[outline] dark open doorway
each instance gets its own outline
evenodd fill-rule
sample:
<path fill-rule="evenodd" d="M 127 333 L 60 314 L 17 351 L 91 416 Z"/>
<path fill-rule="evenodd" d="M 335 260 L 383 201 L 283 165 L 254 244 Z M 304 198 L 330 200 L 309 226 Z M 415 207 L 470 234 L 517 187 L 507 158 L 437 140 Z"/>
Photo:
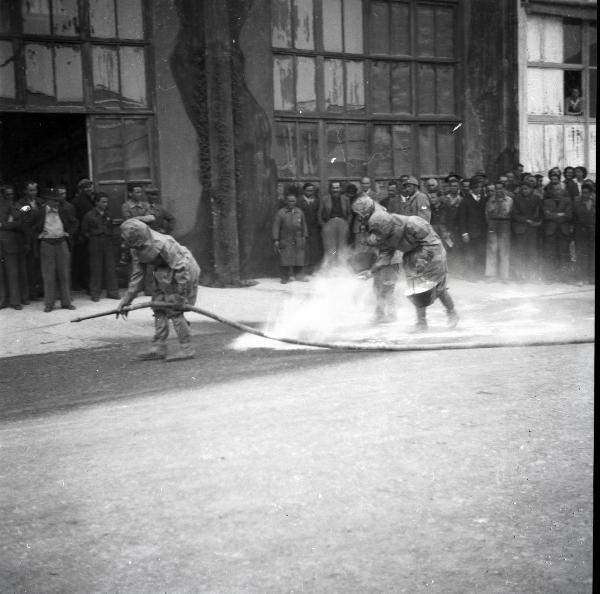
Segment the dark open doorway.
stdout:
<path fill-rule="evenodd" d="M 86 116 L 79 114 L 42 114 L 2 112 L 0 116 L 0 181 L 20 187 L 28 179 L 36 180 L 41 188 L 55 187 L 60 184 L 66 184 L 70 197 L 74 193 L 77 181 L 81 178 L 89 176 L 86 125 Z"/>

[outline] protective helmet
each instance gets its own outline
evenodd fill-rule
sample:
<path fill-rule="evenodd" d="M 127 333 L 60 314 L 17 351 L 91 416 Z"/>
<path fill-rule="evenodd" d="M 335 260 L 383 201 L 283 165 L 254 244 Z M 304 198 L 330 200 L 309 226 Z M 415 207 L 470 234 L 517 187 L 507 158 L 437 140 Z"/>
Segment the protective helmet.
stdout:
<path fill-rule="evenodd" d="M 352 205 L 352 210 L 356 213 L 362 218 L 366 218 L 373 212 L 375 208 L 375 204 L 374 200 L 367 195 L 363 194 L 355 200 L 355 201 Z"/>
<path fill-rule="evenodd" d="M 140 262 L 145 263 L 152 262 L 159 254 L 163 244 L 160 238 L 161 234 L 154 232 L 144 223 L 137 219 L 128 219 L 121 224 L 120 229 L 122 238 L 129 247 L 136 250 L 136 254 Z"/>

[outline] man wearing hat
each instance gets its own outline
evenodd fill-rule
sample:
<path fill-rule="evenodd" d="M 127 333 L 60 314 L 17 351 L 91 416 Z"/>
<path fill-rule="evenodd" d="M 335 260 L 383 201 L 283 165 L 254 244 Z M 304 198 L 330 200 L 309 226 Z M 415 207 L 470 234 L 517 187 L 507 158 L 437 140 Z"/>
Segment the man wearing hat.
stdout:
<path fill-rule="evenodd" d="M 430 203 L 427 195 L 418 190 L 419 184 L 418 180 L 411 175 L 404 183 L 406 191 L 406 201 L 404 205 L 402 214 L 406 216 L 419 216 L 429 223 L 431 219 L 431 214 Z"/>
<path fill-rule="evenodd" d="M 160 200 L 160 194 L 159 190 L 156 186 L 150 185 L 145 190 L 150 214 L 154 215 L 155 220 L 148 223 L 151 229 L 164 234 L 171 234 L 175 226 L 175 217 L 165 209 Z"/>
<path fill-rule="evenodd" d="M 57 278 L 61 304 L 64 309 L 75 309 L 72 300 L 70 289 L 71 246 L 74 234 L 78 227 L 78 221 L 74 214 L 64 206 L 65 199 L 58 190 L 52 189 L 41 194 L 46 203 L 40 209 L 36 224 L 40 246 L 41 271 L 43 280 L 45 312 L 50 312 L 54 309 L 56 282 Z"/>
<path fill-rule="evenodd" d="M 151 300 L 166 302 L 180 307 L 186 304 L 194 305 L 196 300 L 200 269 L 191 252 L 170 236 L 151 230 L 149 226 L 138 219 L 132 218 L 121 223 L 121 237 L 131 250 L 132 256 L 132 270 L 128 288 L 118 307 L 119 310 L 131 303 L 143 288 L 146 266 L 152 266 L 154 281 L 154 291 Z M 137 359 L 146 360 L 166 359 L 168 362 L 193 358 L 196 353 L 191 343 L 189 327 L 182 310 L 170 309 L 153 309 L 155 322 L 154 338 L 150 348 L 139 353 Z M 169 320 L 171 320 L 179 340 L 179 347 L 175 352 L 167 354 L 166 340 L 169 334 Z"/>
<path fill-rule="evenodd" d="M 449 327 L 455 327 L 459 320 L 453 302 L 446 285 L 447 270 L 446 254 L 441 240 L 430 225 L 420 217 L 391 214 L 381 208 L 375 208 L 370 197 L 361 197 L 354 204 L 352 209 L 366 219 L 369 234 L 365 243 L 378 249 L 378 258 L 370 271 L 374 272 L 382 266 L 389 266 L 393 263 L 397 250 L 403 253 L 402 260 L 407 280 L 422 282 L 428 282 L 446 309 Z M 417 305 L 417 323 L 414 331 L 427 331 L 426 306 Z"/>
<path fill-rule="evenodd" d="M 485 265 L 487 226 L 485 210 L 485 198 L 482 191 L 482 181 L 477 177 L 473 177 L 469 183 L 469 192 L 463 198 L 460 204 L 458 213 L 460 233 L 464 251 L 465 274 L 473 280 L 483 276 Z"/>

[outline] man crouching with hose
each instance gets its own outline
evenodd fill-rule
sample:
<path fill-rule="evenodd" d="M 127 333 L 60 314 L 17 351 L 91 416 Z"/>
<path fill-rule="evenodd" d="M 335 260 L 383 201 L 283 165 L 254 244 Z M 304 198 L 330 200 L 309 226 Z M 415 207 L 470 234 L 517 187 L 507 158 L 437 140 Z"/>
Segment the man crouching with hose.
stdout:
<path fill-rule="evenodd" d="M 131 303 L 144 287 L 144 274 L 147 265 L 153 265 L 154 284 L 153 301 L 166 302 L 180 308 L 186 304 L 195 305 L 200 269 L 190 251 L 170 236 L 152 230 L 144 223 L 137 219 L 128 219 L 120 225 L 122 239 L 132 251 L 132 271 L 127 291 L 117 307 L 119 311 Z M 153 360 L 164 359 L 170 361 L 194 358 L 195 352 L 191 344 L 189 327 L 181 309 L 161 309 L 153 308 L 155 323 L 154 337 L 151 346 L 137 355 L 139 360 Z M 169 320 L 171 320 L 179 340 L 179 347 L 175 352 L 168 354 L 166 343 L 169 333 Z"/>
<path fill-rule="evenodd" d="M 378 262 L 388 263 L 397 249 L 403 253 L 403 264 L 409 288 L 408 296 L 416 306 L 417 320 L 415 332 L 427 331 L 426 307 L 431 305 L 438 296 L 446 310 L 448 318 L 448 326 L 452 328 L 458 324 L 458 316 L 455 311 L 454 304 L 446 286 L 447 274 L 446 253 L 441 240 L 429 223 L 420 217 L 391 214 L 381 208 L 376 208 L 373 199 L 366 197 L 361 197 L 355 201 L 352 207 L 367 223 L 368 231 L 367 244 L 377 248 L 380 257 L 373 267 L 378 267 Z"/>

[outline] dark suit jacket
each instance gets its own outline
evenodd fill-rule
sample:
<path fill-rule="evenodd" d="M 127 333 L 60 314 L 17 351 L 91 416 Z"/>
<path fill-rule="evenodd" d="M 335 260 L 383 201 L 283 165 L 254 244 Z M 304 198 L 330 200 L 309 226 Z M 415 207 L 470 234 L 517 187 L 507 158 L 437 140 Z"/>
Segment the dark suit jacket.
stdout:
<path fill-rule="evenodd" d="M 461 235 L 468 232 L 470 239 L 478 239 L 486 237 L 487 229 L 487 223 L 485 213 L 485 206 L 486 202 L 483 196 L 477 202 L 473 197 L 471 193 L 465 196 L 461 202 L 458 215 L 459 221 L 459 228 Z"/>
<path fill-rule="evenodd" d="M 59 205 L 58 209 L 58 213 L 64 228 L 64 230 L 67 234 L 67 240 L 70 248 L 72 248 L 73 242 L 73 236 L 77 230 L 79 225 L 78 221 L 74 213 L 63 205 Z M 36 227 L 37 236 L 44 230 L 44 228 L 47 210 L 45 205 L 40 208 L 37 218 Z"/>

